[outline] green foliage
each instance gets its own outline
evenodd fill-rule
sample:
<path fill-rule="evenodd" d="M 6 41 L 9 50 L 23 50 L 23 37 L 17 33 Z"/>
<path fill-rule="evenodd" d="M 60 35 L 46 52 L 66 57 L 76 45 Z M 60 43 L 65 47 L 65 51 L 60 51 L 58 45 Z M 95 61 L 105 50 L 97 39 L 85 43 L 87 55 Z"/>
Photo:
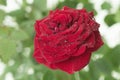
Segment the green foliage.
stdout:
<path fill-rule="evenodd" d="M 102 7 L 102 9 L 110 10 L 112 7 L 110 3 L 106 2 L 104 2 L 101 7 Z"/>
<path fill-rule="evenodd" d="M 115 14 L 110 14 L 105 17 L 105 21 L 108 26 L 111 26 L 116 23 L 114 18 L 115 16 Z"/>
<path fill-rule="evenodd" d="M 87 80 L 91 78 L 88 72 L 82 71 L 80 73 L 80 79 L 83 80 Z"/>
<path fill-rule="evenodd" d="M 98 71 L 102 73 L 100 74 L 110 75 L 111 73 L 112 67 L 109 61 L 108 61 L 104 58 L 103 58 L 96 60 L 94 63 L 95 67 L 96 65 L 97 70 L 100 70 Z"/>
<path fill-rule="evenodd" d="M 58 6 L 57 4 L 57 8 L 61 8 L 60 9 L 64 6 L 67 6 L 72 8 L 76 8 L 76 5 L 79 3 L 77 1 L 73 0 L 66 0 L 62 2 L 59 2 Z"/>
<path fill-rule="evenodd" d="M 8 61 L 16 52 L 16 44 L 13 40 L 5 39 L 0 39 L 0 56 L 3 62 L 8 62 Z"/>
<path fill-rule="evenodd" d="M 119 68 L 120 62 L 119 60 L 120 56 L 120 45 L 117 46 L 110 51 L 108 55 L 107 53 L 105 56 L 106 60 L 107 58 L 110 63 L 111 61 L 112 66 L 117 69 Z"/>
<path fill-rule="evenodd" d="M 9 13 L 9 15 L 16 18 L 17 19 L 19 19 L 24 18 L 25 14 L 24 16 L 25 12 L 23 9 L 18 9 L 20 10 L 16 10 Z"/>
<path fill-rule="evenodd" d="M 48 79 L 56 80 L 54 74 L 50 71 L 48 71 L 44 74 L 43 79 L 44 80 L 50 80 Z"/>
<path fill-rule="evenodd" d="M 67 74 L 64 72 L 58 70 L 54 72 L 55 76 L 56 76 L 56 80 L 74 80 L 70 78 L 72 78 L 72 74 L 71 76 Z"/>
<path fill-rule="evenodd" d="M 2 10 L 0 10 L 0 25 L 1 25 L 5 16 L 5 12 Z"/>
<path fill-rule="evenodd" d="M 114 24 L 118 22 L 120 22 L 120 9 L 117 10 L 119 11 L 115 12 L 117 13 L 111 14 L 106 15 L 105 20 L 105 21 L 108 26 L 112 26 Z"/>
<path fill-rule="evenodd" d="M 42 0 L 38 1 L 40 0 L 35 0 L 33 4 L 33 6 L 34 8 L 39 10 L 42 11 L 46 11 L 47 9 L 47 0 Z"/>
<path fill-rule="evenodd" d="M 93 61 L 91 61 L 89 67 L 89 74 L 93 80 L 98 80 L 100 75 L 100 72 L 95 65 Z"/>
<path fill-rule="evenodd" d="M 18 23 L 22 23 L 21 22 L 26 20 L 27 19 L 25 15 L 27 14 L 25 10 L 24 9 L 21 9 L 13 11 L 7 14 L 11 16 L 14 18 L 15 18 L 15 19 Z"/>
<path fill-rule="evenodd" d="M 116 22 L 120 22 L 120 9 L 116 12 L 115 16 L 115 20 Z"/>
<path fill-rule="evenodd" d="M 31 20 L 29 20 L 22 22 L 20 25 L 21 29 L 23 29 L 29 36 L 33 36 L 34 34 L 33 33 L 34 29 L 34 25 L 35 21 Z"/>
<path fill-rule="evenodd" d="M 6 0 L 0 0 L 0 4 L 5 5 L 6 5 Z"/>
<path fill-rule="evenodd" d="M 12 28 L 2 27 L 0 27 L 0 37 L 3 38 L 8 38 L 9 33 L 12 31 Z"/>
<path fill-rule="evenodd" d="M 20 30 L 15 30 L 15 31 L 11 33 L 11 38 L 15 40 L 23 40 L 28 39 L 29 36 L 27 35 L 25 31 L 18 29 Z"/>
<path fill-rule="evenodd" d="M 23 2 L 20 8 L 20 9 L 15 10 L 8 13 L 7 13 L 0 9 L 0 61 L 5 63 L 7 65 L 6 66 L 3 73 L 0 77 L 0 80 L 5 80 L 5 77 L 8 72 L 11 72 L 15 80 L 75 80 L 74 75 L 75 74 L 70 75 L 62 71 L 58 70 L 52 70 L 47 67 L 44 66 L 44 65 L 36 63 L 32 56 L 33 56 L 33 51 L 34 49 L 33 44 L 34 34 L 35 36 L 34 26 L 35 20 L 41 19 L 47 15 L 49 10 L 47 8 L 47 0 L 33 0 L 33 2 L 32 4 L 28 4 L 26 0 L 23 0 Z M 80 74 L 80 79 L 83 80 L 99 80 L 100 76 L 104 76 L 105 80 L 115 80 L 111 74 L 112 71 L 115 70 L 119 72 L 120 72 L 120 67 L 119 69 L 120 63 L 119 59 L 120 57 L 120 45 L 119 45 L 114 48 L 109 48 L 105 41 L 104 47 L 103 45 L 98 51 L 97 51 L 93 53 L 92 57 L 88 66 L 88 70 L 87 71 L 84 69 L 79 72 Z M 64 6 L 68 6 L 74 8 L 76 8 L 78 4 L 78 3 L 82 3 L 84 8 L 85 8 L 89 11 L 94 11 L 95 15 L 100 12 L 97 12 L 95 9 L 93 3 L 90 2 L 90 0 L 59 0 L 58 4 L 52 9 L 61 8 Z M 120 22 L 120 11 L 118 8 L 118 11 L 114 13 L 111 13 L 106 15 L 104 20 L 107 25 L 110 26 L 118 22 Z M 12 18 L 17 25 L 18 26 L 6 26 L 3 22 L 5 16 L 9 16 L 12 17 Z M 101 8 L 107 10 L 109 13 L 112 6 L 110 3 L 106 2 L 105 2 L 101 5 Z M 6 5 L 6 0 L 0 0 L 0 5 Z M 28 8 L 29 6 L 31 10 L 28 12 L 26 8 Z M 99 56 L 97 59 L 96 56 Z"/>

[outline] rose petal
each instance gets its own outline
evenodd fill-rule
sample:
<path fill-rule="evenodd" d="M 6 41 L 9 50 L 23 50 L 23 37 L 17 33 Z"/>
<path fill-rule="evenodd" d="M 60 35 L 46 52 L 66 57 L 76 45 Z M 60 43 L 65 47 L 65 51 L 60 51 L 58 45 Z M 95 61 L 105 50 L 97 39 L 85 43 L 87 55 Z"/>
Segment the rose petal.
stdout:
<path fill-rule="evenodd" d="M 38 50 L 37 49 L 34 53 L 34 57 L 37 62 L 41 64 L 43 64 L 53 69 L 56 69 L 57 67 L 55 65 L 48 63 L 47 62 L 42 56 L 40 51 Z"/>
<path fill-rule="evenodd" d="M 76 32 L 77 28 L 78 30 L 78 26 L 77 22 L 73 24 L 70 28 L 65 30 L 66 31 L 61 32 L 62 35 L 71 34 L 75 32 Z"/>
<path fill-rule="evenodd" d="M 58 68 L 64 71 L 69 73 L 70 74 L 74 73 L 75 71 L 79 71 L 81 69 L 89 63 L 89 58 L 90 60 L 91 53 L 86 53 L 82 55 L 79 55 L 81 56 L 71 58 L 65 61 L 61 62 L 55 64 L 57 68 Z"/>
<path fill-rule="evenodd" d="M 86 46 L 85 45 L 81 45 L 77 52 L 75 54 L 74 52 L 72 56 L 79 56 L 83 54 L 86 50 Z"/>
<path fill-rule="evenodd" d="M 80 37 L 81 34 L 84 30 L 84 26 L 85 28 L 84 24 L 81 24 L 78 29 L 74 34 L 71 34 L 68 38 L 69 42 L 73 42 L 77 40 L 76 39 Z"/>
<path fill-rule="evenodd" d="M 95 40 L 96 42 L 94 47 L 93 49 L 92 47 L 93 51 L 95 51 L 99 48 L 104 44 L 102 40 L 99 32 L 97 31 L 94 32 L 95 36 Z"/>
<path fill-rule="evenodd" d="M 90 48 L 94 47 L 96 42 L 95 38 L 95 34 L 93 33 L 85 40 L 86 44 L 87 47 Z"/>

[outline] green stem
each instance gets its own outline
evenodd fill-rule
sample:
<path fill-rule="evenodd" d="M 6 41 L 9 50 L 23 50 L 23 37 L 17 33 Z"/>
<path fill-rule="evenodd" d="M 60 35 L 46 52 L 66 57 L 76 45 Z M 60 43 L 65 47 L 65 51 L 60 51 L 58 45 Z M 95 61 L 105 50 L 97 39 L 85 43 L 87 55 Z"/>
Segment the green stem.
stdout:
<path fill-rule="evenodd" d="M 79 72 L 75 72 L 74 77 L 75 75 L 75 80 L 80 80 Z"/>

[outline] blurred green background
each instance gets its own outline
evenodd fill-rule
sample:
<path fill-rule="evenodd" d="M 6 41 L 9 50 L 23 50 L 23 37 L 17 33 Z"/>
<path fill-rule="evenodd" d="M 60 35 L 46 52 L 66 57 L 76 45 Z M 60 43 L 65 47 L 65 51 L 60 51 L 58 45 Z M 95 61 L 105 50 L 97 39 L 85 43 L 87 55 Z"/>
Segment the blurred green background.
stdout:
<path fill-rule="evenodd" d="M 34 29 L 33 25 L 34 27 L 35 20 L 40 19 L 41 19 L 46 16 L 49 12 L 49 10 L 53 10 L 57 8 L 61 8 L 64 6 L 68 6 L 70 7 L 79 9 L 84 7 L 85 8 L 89 11 L 94 11 L 95 15 L 96 21 L 98 21 L 101 25 L 100 31 L 102 36 L 105 43 L 98 51 L 94 52 L 91 58 L 89 65 L 80 71 L 79 70 L 80 75 L 79 75 L 81 80 L 120 80 L 120 47 L 119 43 L 120 35 L 120 7 L 120 1 L 116 2 L 119 3 L 117 7 L 113 7 L 115 6 L 110 2 L 115 0 L 8 0 L 0 0 L 0 80 L 75 80 L 74 75 L 70 75 L 66 73 L 59 70 L 51 70 L 44 66 L 39 64 L 32 58 L 34 46 L 33 48 L 33 41 L 35 33 Z M 16 5 L 10 8 L 15 10 L 9 10 L 5 7 L 9 6 L 7 5 L 13 2 L 11 1 L 14 1 L 15 4 Z M 118 41 L 117 38 L 113 39 L 112 40 L 112 36 L 115 37 L 113 36 L 118 35 Z M 116 31 L 118 34 L 113 35 Z M 111 28 L 117 26 L 119 28 Z M 15 8 L 17 4 L 18 8 Z M 109 33 L 109 29 L 111 32 L 113 33 Z M 110 37 L 111 39 L 107 39 Z"/>

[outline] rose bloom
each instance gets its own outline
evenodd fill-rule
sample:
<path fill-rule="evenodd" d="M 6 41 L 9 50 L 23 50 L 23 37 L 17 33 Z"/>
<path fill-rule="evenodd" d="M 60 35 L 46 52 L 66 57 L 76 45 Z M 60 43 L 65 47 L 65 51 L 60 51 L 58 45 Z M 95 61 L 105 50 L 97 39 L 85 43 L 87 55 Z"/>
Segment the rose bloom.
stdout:
<path fill-rule="evenodd" d="M 80 70 L 88 64 L 91 56 L 92 52 L 95 51 L 103 45 L 100 34 L 98 30 L 98 29 L 100 25 L 95 21 L 93 15 L 94 17 L 93 12 L 88 12 L 84 9 L 78 10 L 67 7 L 64 7 L 60 10 L 58 9 L 54 11 L 50 11 L 50 14 L 46 17 L 41 20 L 37 20 L 34 27 L 35 27 L 36 34 L 34 40 L 34 55 L 33 55 L 35 59 L 38 63 L 43 64 L 47 66 L 52 69 L 60 69 L 70 74 L 75 73 L 73 72 L 78 71 Z"/>

